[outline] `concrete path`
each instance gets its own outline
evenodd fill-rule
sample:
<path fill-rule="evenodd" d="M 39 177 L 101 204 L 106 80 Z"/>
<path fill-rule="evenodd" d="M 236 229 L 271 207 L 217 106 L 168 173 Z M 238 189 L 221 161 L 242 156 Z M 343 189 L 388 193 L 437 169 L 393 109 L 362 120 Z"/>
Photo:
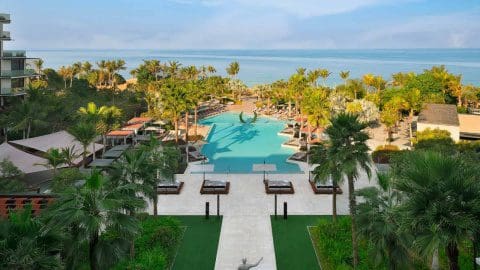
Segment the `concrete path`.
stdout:
<path fill-rule="evenodd" d="M 263 261 L 257 269 L 272 270 L 276 269 L 276 264 L 270 218 L 274 211 L 274 196 L 265 194 L 264 186 L 262 180 L 263 174 L 211 174 L 206 177 L 213 180 L 226 180 L 231 182 L 230 194 L 221 196 L 221 214 L 223 218 L 215 269 L 220 270 L 235 269 L 241 262 L 241 258 L 246 257 L 252 263 L 263 257 Z M 192 174 L 188 171 L 182 175 L 178 175 L 177 179 L 186 182 L 180 195 L 159 195 L 158 210 L 160 214 L 175 215 L 203 215 L 205 210 L 205 202 L 210 202 L 211 213 L 216 214 L 216 195 L 199 195 L 202 179 L 202 174 Z M 288 203 L 289 214 L 296 215 L 330 215 L 332 195 L 314 195 L 310 187 L 307 174 L 271 174 L 268 179 L 277 180 L 288 180 L 294 183 L 295 195 L 278 195 L 278 208 L 280 214 L 284 200 Z M 342 187 L 344 194 L 338 196 L 338 212 L 342 214 L 348 213 L 348 191 L 346 183 Z M 357 189 L 371 184 L 364 175 L 356 184 Z"/>

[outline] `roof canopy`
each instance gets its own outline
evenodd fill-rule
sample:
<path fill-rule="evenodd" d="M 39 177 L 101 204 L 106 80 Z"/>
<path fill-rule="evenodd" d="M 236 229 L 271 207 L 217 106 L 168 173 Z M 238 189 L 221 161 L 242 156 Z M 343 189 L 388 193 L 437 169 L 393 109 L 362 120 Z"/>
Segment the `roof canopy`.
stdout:
<path fill-rule="evenodd" d="M 149 117 L 135 117 L 131 119 L 126 123 L 130 125 L 135 124 L 140 124 L 138 123 L 142 124 L 152 122 L 153 119 Z"/>
<path fill-rule="evenodd" d="M 17 167 L 25 174 L 48 170 L 50 169 L 38 164 L 45 164 L 47 163 L 46 159 L 36 156 L 18 149 L 11 145 L 6 142 L 0 145 L 0 160 L 6 159 L 10 161 Z"/>
<path fill-rule="evenodd" d="M 43 152 L 47 152 L 50 148 L 57 148 L 57 149 L 74 147 L 75 152 L 79 155 L 83 151 L 83 147 L 81 143 L 74 138 L 71 134 L 66 131 L 60 131 L 58 132 L 32 138 L 12 141 L 10 143 Z M 101 150 L 104 146 L 102 144 L 92 143 L 86 148 L 89 154 L 93 153 L 93 148 L 95 144 L 95 151 Z M 74 162 L 78 164 L 82 161 L 82 157 L 78 157 Z"/>
<path fill-rule="evenodd" d="M 450 104 L 426 104 L 425 106 L 419 115 L 418 120 L 419 123 L 433 124 L 442 125 L 455 126 L 459 126 L 459 120 L 456 105 Z"/>

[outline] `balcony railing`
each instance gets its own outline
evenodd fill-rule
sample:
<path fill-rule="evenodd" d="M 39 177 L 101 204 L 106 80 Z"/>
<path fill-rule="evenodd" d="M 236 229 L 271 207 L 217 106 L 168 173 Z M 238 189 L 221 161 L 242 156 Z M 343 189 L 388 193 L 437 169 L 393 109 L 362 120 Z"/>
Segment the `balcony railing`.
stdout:
<path fill-rule="evenodd" d="M 3 40 L 11 40 L 10 33 L 9 31 L 3 31 L 1 32 L 0 33 L 0 39 Z"/>
<path fill-rule="evenodd" d="M 1 89 L 0 90 L 0 96 L 13 96 L 24 95 L 26 93 L 25 88 L 3 88 Z"/>
<path fill-rule="evenodd" d="M 3 23 L 10 23 L 10 14 L 2 14 L 4 13 L 0 14 L 0 22 Z"/>
<path fill-rule="evenodd" d="M 26 57 L 26 51 L 24 50 L 5 50 L 3 53 L 3 57 Z"/>
<path fill-rule="evenodd" d="M 27 69 L 23 70 L 4 70 L 0 72 L 0 77 L 7 78 L 11 78 L 30 77 L 35 76 L 37 75 L 33 69 Z"/>

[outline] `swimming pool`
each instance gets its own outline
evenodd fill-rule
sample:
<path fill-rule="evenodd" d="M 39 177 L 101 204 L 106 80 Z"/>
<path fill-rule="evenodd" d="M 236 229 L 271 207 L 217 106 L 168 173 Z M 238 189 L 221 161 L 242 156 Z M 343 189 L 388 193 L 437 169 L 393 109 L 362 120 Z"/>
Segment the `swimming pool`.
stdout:
<path fill-rule="evenodd" d="M 276 134 L 285 127 L 285 122 L 271 118 L 259 116 L 255 123 L 241 123 L 239 117 L 239 113 L 227 112 L 219 115 L 203 119 L 199 123 L 205 125 L 210 125 L 211 129 L 207 138 L 208 143 L 202 147 L 202 153 L 208 157 L 209 163 L 214 164 L 214 171 L 226 173 L 252 173 L 252 168 L 253 164 L 259 164 L 264 162 L 277 165 L 277 173 L 300 173 L 301 171 L 298 165 L 285 162 L 287 158 L 295 152 L 295 150 L 281 146 L 281 144 L 290 138 Z M 243 119 L 247 119 L 252 116 L 245 115 Z"/>

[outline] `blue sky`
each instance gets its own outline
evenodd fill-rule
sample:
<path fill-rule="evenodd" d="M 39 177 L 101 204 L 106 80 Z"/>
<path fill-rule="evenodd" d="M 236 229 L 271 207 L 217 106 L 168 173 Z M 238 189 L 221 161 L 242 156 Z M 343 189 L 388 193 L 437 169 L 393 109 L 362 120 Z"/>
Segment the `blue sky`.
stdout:
<path fill-rule="evenodd" d="M 480 1 L 475 0 L 251 0 L 42 0 L 1 0 L 0 12 L 11 13 L 12 23 L 6 27 L 15 40 L 8 48 L 47 49 L 79 48 L 94 49 L 302 49 L 412 48 L 480 48 Z"/>

